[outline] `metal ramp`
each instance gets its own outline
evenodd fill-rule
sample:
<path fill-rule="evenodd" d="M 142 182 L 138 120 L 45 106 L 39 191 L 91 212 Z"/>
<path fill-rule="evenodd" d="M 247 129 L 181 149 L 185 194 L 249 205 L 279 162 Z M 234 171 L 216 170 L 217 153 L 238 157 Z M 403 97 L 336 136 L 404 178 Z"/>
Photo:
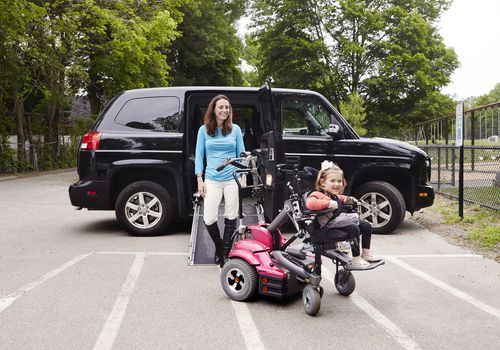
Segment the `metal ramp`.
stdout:
<path fill-rule="evenodd" d="M 203 203 L 201 198 L 195 198 L 194 205 L 194 210 L 189 249 L 188 264 L 191 265 L 214 265 L 215 248 L 212 240 L 206 230 L 203 219 Z M 261 206 L 255 204 L 255 199 L 249 198 L 243 198 L 242 202 L 243 212 L 245 216 L 243 220 L 239 219 L 238 227 L 242 225 L 246 225 L 265 221 Z M 219 229 L 222 237 L 224 226 L 224 208 L 223 203 L 219 206 L 218 223 Z"/>

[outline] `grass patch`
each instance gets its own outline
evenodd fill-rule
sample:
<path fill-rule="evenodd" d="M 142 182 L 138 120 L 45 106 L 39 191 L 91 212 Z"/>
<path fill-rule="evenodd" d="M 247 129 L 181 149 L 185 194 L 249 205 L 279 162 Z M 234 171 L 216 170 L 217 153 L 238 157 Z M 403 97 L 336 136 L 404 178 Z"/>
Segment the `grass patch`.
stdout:
<path fill-rule="evenodd" d="M 500 249 L 500 211 L 483 208 L 478 205 L 464 204 L 464 216 L 463 221 L 458 215 L 458 201 L 445 198 L 437 195 L 435 205 L 432 207 L 437 211 L 442 214 L 445 224 L 458 226 L 466 232 L 466 239 L 473 244 L 485 249 L 494 251 Z"/>
<path fill-rule="evenodd" d="M 500 244 L 500 227 L 483 226 L 478 228 L 473 229 L 468 235 L 468 239 L 472 241 L 477 242 L 481 246 L 485 248 L 494 248 Z"/>

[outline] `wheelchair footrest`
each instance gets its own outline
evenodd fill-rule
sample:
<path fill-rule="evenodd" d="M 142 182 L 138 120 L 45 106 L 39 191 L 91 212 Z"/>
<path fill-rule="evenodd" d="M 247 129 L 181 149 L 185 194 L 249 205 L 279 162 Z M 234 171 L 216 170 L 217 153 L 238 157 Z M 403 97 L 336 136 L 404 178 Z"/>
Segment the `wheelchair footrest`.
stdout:
<path fill-rule="evenodd" d="M 360 271 L 371 270 L 385 264 L 385 261 L 381 260 L 381 261 L 375 263 L 371 263 L 370 265 L 365 266 L 361 266 L 349 264 L 346 264 L 344 267 L 345 270 L 352 271 Z"/>

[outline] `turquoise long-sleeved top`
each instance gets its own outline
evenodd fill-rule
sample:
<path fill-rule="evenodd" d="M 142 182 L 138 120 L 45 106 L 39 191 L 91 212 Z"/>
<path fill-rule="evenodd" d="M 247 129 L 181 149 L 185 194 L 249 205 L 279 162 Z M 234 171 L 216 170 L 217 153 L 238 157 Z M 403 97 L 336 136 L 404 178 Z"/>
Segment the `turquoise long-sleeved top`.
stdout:
<path fill-rule="evenodd" d="M 241 129 L 238 125 L 233 124 L 230 133 L 225 136 L 222 135 L 222 129 L 217 128 L 215 137 L 207 134 L 205 125 L 201 126 L 198 131 L 195 154 L 195 174 L 203 174 L 204 159 L 206 155 L 207 163 L 205 171 L 205 180 L 221 181 L 225 181 L 233 179 L 232 174 L 236 167 L 228 166 L 218 173 L 216 169 L 223 162 L 229 158 L 239 157 L 241 153 L 245 151 Z"/>

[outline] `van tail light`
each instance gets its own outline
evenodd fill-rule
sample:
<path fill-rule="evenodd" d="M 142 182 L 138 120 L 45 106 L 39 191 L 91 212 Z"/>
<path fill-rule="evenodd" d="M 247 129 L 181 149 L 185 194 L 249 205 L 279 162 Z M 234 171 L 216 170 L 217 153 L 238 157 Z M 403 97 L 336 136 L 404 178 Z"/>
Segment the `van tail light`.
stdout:
<path fill-rule="evenodd" d="M 101 132 L 93 131 L 94 132 L 89 132 L 84 135 L 83 135 L 81 143 L 80 149 L 91 150 L 95 150 L 99 149 L 99 145 L 101 134 Z"/>

